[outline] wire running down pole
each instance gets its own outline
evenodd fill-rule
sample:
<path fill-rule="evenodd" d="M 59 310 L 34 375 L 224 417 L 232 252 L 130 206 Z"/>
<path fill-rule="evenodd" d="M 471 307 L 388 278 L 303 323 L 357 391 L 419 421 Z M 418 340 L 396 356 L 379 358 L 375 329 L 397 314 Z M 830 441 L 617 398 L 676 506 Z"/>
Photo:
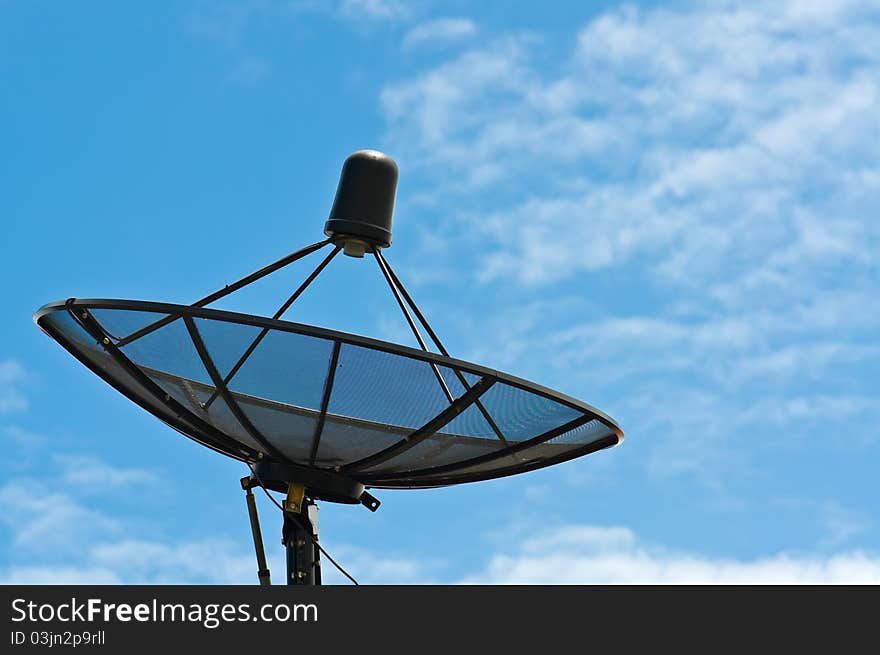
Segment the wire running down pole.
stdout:
<path fill-rule="evenodd" d="M 322 584 L 322 579 L 320 563 L 320 552 L 318 546 L 317 506 L 312 500 L 305 498 L 299 512 L 285 511 L 282 533 L 282 539 L 286 552 L 287 585 L 300 585 L 313 586 Z"/>

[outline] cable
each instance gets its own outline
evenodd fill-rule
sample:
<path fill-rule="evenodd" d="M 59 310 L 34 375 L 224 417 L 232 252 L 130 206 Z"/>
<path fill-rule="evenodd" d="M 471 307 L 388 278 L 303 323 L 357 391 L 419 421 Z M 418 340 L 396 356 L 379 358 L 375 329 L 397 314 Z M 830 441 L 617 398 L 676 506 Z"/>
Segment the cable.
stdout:
<path fill-rule="evenodd" d="M 308 529 L 307 531 L 299 521 L 296 516 L 291 513 L 285 512 L 283 507 L 269 492 L 265 484 L 254 468 L 249 462 L 245 462 L 252 473 L 259 483 L 260 487 L 272 503 L 284 514 L 289 515 L 303 527 L 303 531 L 314 545 L 326 558 L 334 566 L 355 585 L 359 586 L 357 580 L 346 571 L 340 564 L 336 562 L 318 542 Z"/>

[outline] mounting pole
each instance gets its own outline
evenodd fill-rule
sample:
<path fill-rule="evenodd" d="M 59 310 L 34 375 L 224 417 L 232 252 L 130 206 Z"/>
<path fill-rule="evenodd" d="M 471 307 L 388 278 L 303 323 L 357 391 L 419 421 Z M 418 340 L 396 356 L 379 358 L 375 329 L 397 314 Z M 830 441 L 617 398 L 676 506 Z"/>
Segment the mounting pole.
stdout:
<path fill-rule="evenodd" d="M 258 576 L 261 586 L 271 586 L 270 570 L 268 568 L 262 539 L 261 532 L 255 499 L 251 489 L 251 481 L 250 477 L 243 477 L 240 481 L 242 487 L 246 492 L 246 499 L 258 567 Z"/>
<path fill-rule="evenodd" d="M 318 507 L 312 500 L 306 497 L 304 487 L 296 483 L 288 483 L 288 493 L 284 505 L 284 520 L 282 534 L 282 543 L 286 548 L 287 585 L 321 585 L 320 552 L 317 545 L 318 537 Z"/>

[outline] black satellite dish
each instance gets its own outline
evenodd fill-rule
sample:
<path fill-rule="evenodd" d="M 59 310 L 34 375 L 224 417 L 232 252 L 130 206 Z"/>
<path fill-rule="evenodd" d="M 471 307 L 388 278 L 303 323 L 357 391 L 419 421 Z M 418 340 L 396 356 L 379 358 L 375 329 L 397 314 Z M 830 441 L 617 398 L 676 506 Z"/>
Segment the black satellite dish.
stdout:
<path fill-rule="evenodd" d="M 38 326 L 113 387 L 187 437 L 249 465 L 252 474 L 240 481 L 247 494 L 261 583 L 269 584 L 252 486 L 286 492 L 284 530 L 289 584 L 321 584 L 315 500 L 362 504 L 375 512 L 380 503 L 367 488 L 429 488 L 490 479 L 538 469 L 613 446 L 624 438 L 614 420 L 586 403 L 514 376 L 452 358 L 380 251 L 389 245 L 398 171 L 394 160 L 376 151 L 359 151 L 346 160 L 329 220 L 324 229 L 327 239 L 301 249 L 188 306 L 142 301 L 73 298 L 45 305 L 33 316 Z M 281 320 L 282 315 L 340 251 L 357 258 L 369 253 L 375 259 L 422 350 L 341 332 Z M 330 245 L 330 252 L 271 318 L 206 308 L 209 304 L 297 260 Z M 422 325 L 440 353 L 430 353 L 415 320 Z"/>

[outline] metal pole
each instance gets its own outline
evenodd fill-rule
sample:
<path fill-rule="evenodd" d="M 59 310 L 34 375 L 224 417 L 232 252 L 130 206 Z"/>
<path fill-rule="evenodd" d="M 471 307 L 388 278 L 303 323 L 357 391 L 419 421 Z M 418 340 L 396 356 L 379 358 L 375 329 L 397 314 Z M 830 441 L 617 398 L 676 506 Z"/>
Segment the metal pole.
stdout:
<path fill-rule="evenodd" d="M 303 499 L 300 513 L 285 511 L 282 536 L 282 542 L 286 549 L 287 585 L 307 585 L 312 586 L 321 584 L 320 556 L 316 543 L 318 538 L 317 506 L 310 499 Z"/>

